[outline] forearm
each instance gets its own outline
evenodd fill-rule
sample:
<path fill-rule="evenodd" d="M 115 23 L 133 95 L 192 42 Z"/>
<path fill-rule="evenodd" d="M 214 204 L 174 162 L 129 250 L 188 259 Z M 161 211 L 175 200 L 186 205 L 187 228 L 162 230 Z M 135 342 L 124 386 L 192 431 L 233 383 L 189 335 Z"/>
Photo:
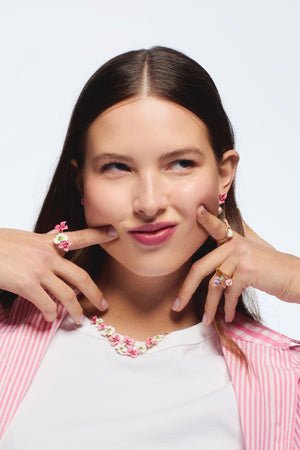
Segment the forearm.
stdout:
<path fill-rule="evenodd" d="M 282 265 L 283 269 L 287 276 L 286 288 L 282 295 L 282 299 L 288 302 L 300 304 L 300 258 L 290 254 L 280 253 L 282 261 Z"/>

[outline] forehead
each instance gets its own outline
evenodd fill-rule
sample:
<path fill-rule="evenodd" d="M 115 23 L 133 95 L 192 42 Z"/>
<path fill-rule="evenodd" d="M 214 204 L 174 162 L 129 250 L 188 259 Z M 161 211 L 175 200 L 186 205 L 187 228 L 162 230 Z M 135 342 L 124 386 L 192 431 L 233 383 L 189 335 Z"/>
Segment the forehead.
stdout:
<path fill-rule="evenodd" d="M 212 151 L 206 126 L 197 116 L 185 108 L 170 101 L 155 97 L 148 96 L 141 98 L 133 98 L 116 104 L 98 116 L 90 126 L 87 135 L 87 155 L 93 156 L 102 151 L 138 151 L 142 148 L 152 153 L 156 151 L 171 151 L 175 147 L 200 146 L 203 151 Z"/>

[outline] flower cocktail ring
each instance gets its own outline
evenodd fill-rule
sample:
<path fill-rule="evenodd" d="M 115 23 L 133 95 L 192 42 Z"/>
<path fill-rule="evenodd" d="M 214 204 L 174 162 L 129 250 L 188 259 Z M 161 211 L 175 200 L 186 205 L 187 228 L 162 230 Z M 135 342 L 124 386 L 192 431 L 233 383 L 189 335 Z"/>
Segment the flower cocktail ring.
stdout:
<path fill-rule="evenodd" d="M 68 230 L 68 227 L 65 220 L 59 223 L 61 224 L 56 225 L 55 228 L 55 229 L 58 233 L 54 239 L 53 240 L 54 244 L 58 245 L 58 247 L 62 249 L 66 252 L 68 252 L 71 244 L 71 242 L 69 242 L 68 237 L 63 231 Z"/>

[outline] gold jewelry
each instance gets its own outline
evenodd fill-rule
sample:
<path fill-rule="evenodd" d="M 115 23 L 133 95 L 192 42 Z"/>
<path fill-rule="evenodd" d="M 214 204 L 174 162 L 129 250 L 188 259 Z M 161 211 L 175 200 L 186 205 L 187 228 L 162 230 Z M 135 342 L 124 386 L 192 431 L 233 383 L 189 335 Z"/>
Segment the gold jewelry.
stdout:
<path fill-rule="evenodd" d="M 233 237 L 233 231 L 226 218 L 224 218 L 223 221 L 225 223 L 226 227 L 226 233 L 225 237 L 219 240 L 216 240 L 217 244 L 220 245 L 229 240 Z"/>
<path fill-rule="evenodd" d="M 232 281 L 231 276 L 230 276 L 226 274 L 218 268 L 216 270 L 216 274 L 214 280 L 214 286 L 218 287 L 220 284 L 224 289 L 232 285 Z"/>

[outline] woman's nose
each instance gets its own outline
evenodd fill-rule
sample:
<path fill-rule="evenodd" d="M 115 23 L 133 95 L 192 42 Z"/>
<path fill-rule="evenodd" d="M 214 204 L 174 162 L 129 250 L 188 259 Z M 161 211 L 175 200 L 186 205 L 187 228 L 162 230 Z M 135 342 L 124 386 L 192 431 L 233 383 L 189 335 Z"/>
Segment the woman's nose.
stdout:
<path fill-rule="evenodd" d="M 167 193 L 166 186 L 164 182 L 160 177 L 156 177 L 150 174 L 148 174 L 141 179 L 140 179 L 134 194 L 133 207 L 135 213 L 144 215 L 152 218 L 158 215 L 164 211 L 167 207 Z"/>

